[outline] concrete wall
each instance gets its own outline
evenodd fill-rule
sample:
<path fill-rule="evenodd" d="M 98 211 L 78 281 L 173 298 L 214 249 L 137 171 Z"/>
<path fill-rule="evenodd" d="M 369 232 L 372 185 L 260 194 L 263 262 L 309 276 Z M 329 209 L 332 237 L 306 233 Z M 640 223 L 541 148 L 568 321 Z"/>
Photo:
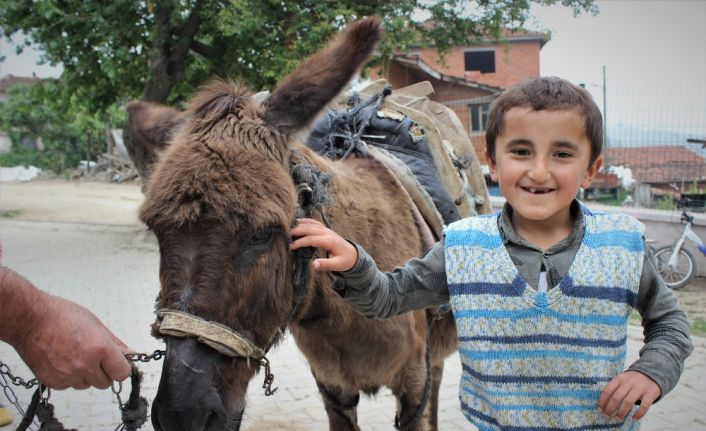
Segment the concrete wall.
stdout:
<path fill-rule="evenodd" d="M 684 225 L 680 221 L 680 211 L 667 211 L 637 208 L 617 207 L 599 205 L 588 202 L 586 204 L 589 208 L 602 211 L 611 211 L 627 213 L 644 223 L 646 228 L 646 238 L 657 241 L 651 245 L 656 248 L 675 242 L 681 234 Z M 696 258 L 697 270 L 696 276 L 706 277 L 706 257 L 698 251 L 691 242 L 687 242 L 686 247 L 692 254 Z M 693 228 L 694 232 L 706 242 L 706 214 L 688 212 L 695 218 Z M 491 197 L 491 204 L 494 210 L 500 210 L 505 201 L 503 197 Z"/>

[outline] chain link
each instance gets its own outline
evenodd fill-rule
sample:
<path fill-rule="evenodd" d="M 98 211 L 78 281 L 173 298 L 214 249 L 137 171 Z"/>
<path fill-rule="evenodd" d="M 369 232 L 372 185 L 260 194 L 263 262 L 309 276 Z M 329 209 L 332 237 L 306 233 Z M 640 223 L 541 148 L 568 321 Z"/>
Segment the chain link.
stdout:
<path fill-rule="evenodd" d="M 26 380 L 14 375 L 8 365 L 0 361 L 0 382 L 5 396 L 10 403 L 15 407 L 23 418 L 26 413 L 20 404 L 18 398 L 9 383 L 29 389 L 41 384 L 37 378 Z M 124 355 L 127 360 L 131 362 L 141 362 L 145 363 L 153 360 L 156 361 L 162 359 L 166 354 L 166 350 L 155 350 L 152 354 L 140 353 L 125 353 Z M 112 386 L 112 390 L 116 397 L 119 405 L 122 409 L 122 401 L 120 395 L 122 388 L 122 383 L 118 381 L 118 387 Z M 125 429 L 125 425 L 121 422 L 115 430 Z M 46 397 L 41 397 L 44 402 L 48 401 L 50 394 L 49 392 Z M 33 424 L 37 426 L 36 417 Z"/>
<path fill-rule="evenodd" d="M 16 386 L 22 386 L 27 389 L 31 389 L 32 387 L 36 386 L 40 383 L 36 377 L 28 381 L 26 381 L 18 376 L 14 376 L 11 371 L 9 367 L 4 363 L 0 361 L 0 374 L 4 375 L 10 378 L 11 382 Z"/>
<path fill-rule="evenodd" d="M 152 354 L 140 353 L 125 353 L 124 355 L 128 361 L 133 362 L 148 362 L 152 360 L 159 360 L 166 355 L 166 350 L 155 350 Z"/>
<path fill-rule="evenodd" d="M 13 405 L 22 418 L 26 413 L 24 409 L 20 404 L 16 395 L 9 383 L 8 378 L 13 385 L 18 386 L 22 386 L 29 389 L 39 384 L 38 380 L 35 378 L 27 382 L 23 379 L 12 374 L 10 369 L 7 365 L 0 361 L 0 386 L 2 386 L 4 394 L 9 403 Z M 32 425 L 35 427 L 39 426 L 35 418 Z M 30 427 L 28 428 L 32 430 L 36 428 Z"/>

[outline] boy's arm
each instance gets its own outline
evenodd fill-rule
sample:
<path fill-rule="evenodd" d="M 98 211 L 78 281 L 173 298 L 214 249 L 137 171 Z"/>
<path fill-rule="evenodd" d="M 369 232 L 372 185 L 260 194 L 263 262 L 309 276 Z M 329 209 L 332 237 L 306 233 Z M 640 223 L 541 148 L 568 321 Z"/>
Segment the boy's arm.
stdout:
<path fill-rule="evenodd" d="M 290 247 L 294 249 L 307 246 L 322 248 L 328 257 L 316 259 L 313 263 L 314 270 L 324 270 L 335 271 L 337 276 L 334 288 L 344 299 L 360 312 L 368 317 L 388 318 L 404 312 L 443 304 L 449 301 L 445 272 L 444 250 L 442 243 L 438 243 L 421 259 L 412 259 L 402 266 L 389 273 L 384 273 L 379 270 L 372 259 L 362 248 L 347 241 L 331 230 L 326 228 L 318 222 L 310 219 L 303 219 L 290 231 L 294 239 Z"/>
<path fill-rule="evenodd" d="M 640 358 L 630 366 L 628 370 L 641 372 L 655 381 L 660 388 L 661 392 L 660 398 L 673 389 L 676 385 L 683 370 L 685 360 L 693 350 L 693 345 L 689 337 L 689 324 L 685 314 L 681 309 L 673 292 L 664 282 L 654 264 L 650 250 L 646 248 L 645 257 L 636 307 L 642 318 L 644 338 L 644 345 L 640 351 Z"/>
<path fill-rule="evenodd" d="M 443 242 L 437 242 L 423 257 L 410 259 L 404 266 L 395 268 L 392 272 L 386 273 L 379 270 L 372 259 L 360 246 L 356 246 L 358 253 L 357 264 L 349 271 L 337 273 L 338 277 L 333 287 L 343 298 L 361 313 L 368 317 L 389 318 L 406 312 L 444 304 L 449 302 L 448 290 L 446 280 Z"/>

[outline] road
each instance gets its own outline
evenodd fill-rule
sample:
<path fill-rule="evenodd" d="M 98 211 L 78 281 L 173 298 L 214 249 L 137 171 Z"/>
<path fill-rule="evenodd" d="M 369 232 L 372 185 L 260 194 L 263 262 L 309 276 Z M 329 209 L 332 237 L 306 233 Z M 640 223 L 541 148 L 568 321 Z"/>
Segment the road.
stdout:
<path fill-rule="evenodd" d="M 4 250 L 3 262 L 45 290 L 80 303 L 90 309 L 136 351 L 148 353 L 162 348 L 162 343 L 150 336 L 148 327 L 154 318 L 153 306 L 158 287 L 158 250 L 154 239 L 137 220 L 136 213 L 142 198 L 138 186 L 53 180 L 24 183 L 0 183 L 0 237 Z M 323 405 L 305 361 L 288 335 L 284 342 L 269 355 L 278 391 L 273 397 L 264 397 L 260 376 L 255 378 L 250 386 L 243 430 L 326 430 L 327 426 Z M 704 395 L 706 391 L 706 338 L 695 338 L 696 352 L 687 360 L 685 373 L 676 389 L 652 408 L 642 426 L 643 430 L 706 430 Z M 83 431 L 114 429 L 119 422 L 117 402 L 110 390 L 52 391 L 51 402 L 55 404 L 57 417 L 66 425 Z M 441 430 L 473 430 L 461 415 L 457 398 L 460 367 L 457 355 L 447 359 L 440 404 Z M 388 390 L 374 398 L 362 398 L 359 408 L 359 421 L 363 430 L 393 430 L 395 402 Z M 155 395 L 160 373 L 160 363 L 139 364 L 144 374 L 143 393 L 150 402 Z M 7 364 L 15 374 L 28 378 L 29 372 L 11 347 L 0 342 L 0 360 Z M 641 340 L 640 327 L 630 326 L 628 362 L 636 359 Z M 25 406 L 32 394 L 22 389 L 14 390 Z"/>

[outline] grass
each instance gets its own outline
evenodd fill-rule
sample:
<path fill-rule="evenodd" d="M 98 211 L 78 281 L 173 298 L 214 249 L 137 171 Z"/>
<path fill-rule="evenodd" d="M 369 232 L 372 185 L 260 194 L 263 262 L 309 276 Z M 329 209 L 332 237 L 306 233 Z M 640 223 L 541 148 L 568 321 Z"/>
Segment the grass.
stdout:
<path fill-rule="evenodd" d="M 14 218 L 18 216 L 22 213 L 22 209 L 16 209 L 14 210 L 4 210 L 0 211 L 0 217 L 3 218 L 10 218 L 10 219 Z"/>
<path fill-rule="evenodd" d="M 706 336 L 706 319 L 699 317 L 695 317 L 697 318 L 691 319 L 691 336 L 699 336 L 703 337 Z"/>
<path fill-rule="evenodd" d="M 690 335 L 695 336 L 706 337 L 706 319 L 699 317 L 692 317 L 694 318 L 688 316 L 688 310 L 684 310 L 687 314 L 688 319 L 690 323 Z M 637 325 L 641 325 L 641 317 L 639 313 L 634 309 L 629 316 L 629 324 Z"/>
<path fill-rule="evenodd" d="M 629 317 L 629 323 L 632 324 L 640 325 L 641 323 L 641 317 L 639 313 L 634 309 L 633 309 Z"/>

